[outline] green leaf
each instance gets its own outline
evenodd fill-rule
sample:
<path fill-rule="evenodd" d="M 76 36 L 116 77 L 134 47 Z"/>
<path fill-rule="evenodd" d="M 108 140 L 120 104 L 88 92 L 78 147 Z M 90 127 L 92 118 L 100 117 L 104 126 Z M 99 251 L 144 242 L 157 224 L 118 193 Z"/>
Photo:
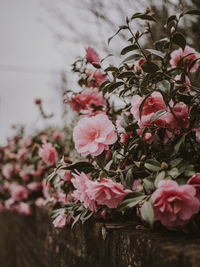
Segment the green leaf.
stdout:
<path fill-rule="evenodd" d="M 192 9 L 194 10 L 190 10 L 184 13 L 184 14 L 195 15 L 200 15 L 200 9 Z"/>
<path fill-rule="evenodd" d="M 167 175 L 172 176 L 170 177 L 175 178 L 180 174 L 179 171 L 176 167 L 172 168 L 171 170 L 167 171 Z"/>
<path fill-rule="evenodd" d="M 126 58 L 122 61 L 122 63 L 129 62 L 135 62 L 144 57 L 139 54 L 134 54 Z"/>
<path fill-rule="evenodd" d="M 110 42 L 121 30 L 125 29 L 128 29 L 128 26 L 126 25 L 121 25 L 123 26 L 119 26 L 119 28 L 117 32 L 112 36 L 109 38 L 108 39 L 108 46 Z"/>
<path fill-rule="evenodd" d="M 154 73 L 159 70 L 159 68 L 155 63 L 151 62 L 144 62 L 141 66 L 142 70 L 147 73 Z"/>
<path fill-rule="evenodd" d="M 100 84 L 99 88 L 100 90 L 106 86 L 104 85 L 106 85 L 111 82 L 107 80 L 105 81 L 104 82 Z"/>
<path fill-rule="evenodd" d="M 138 46 L 136 45 L 130 45 L 126 47 L 121 50 L 121 55 L 125 55 L 127 53 L 136 49 L 138 49 Z"/>
<path fill-rule="evenodd" d="M 163 59 L 165 56 L 165 54 L 160 51 L 152 49 L 144 49 L 147 51 L 152 54 L 157 56 Z"/>
<path fill-rule="evenodd" d="M 141 215 L 145 222 L 146 222 L 152 227 L 153 227 L 154 221 L 154 213 L 151 201 L 146 201 L 142 206 L 140 210 Z"/>
<path fill-rule="evenodd" d="M 155 18 L 151 16 L 146 14 L 136 13 L 131 17 L 131 20 L 139 18 L 140 19 L 145 20 L 152 21 L 156 22 L 156 19 Z"/>
<path fill-rule="evenodd" d="M 152 159 L 148 159 L 148 161 L 147 159 L 144 165 L 144 167 L 151 171 L 160 171 L 161 169 L 161 164 L 156 160 Z"/>
<path fill-rule="evenodd" d="M 167 24 L 172 21 L 174 20 L 178 20 L 177 19 L 176 15 L 174 15 L 170 16 L 167 20 Z"/>
<path fill-rule="evenodd" d="M 129 194 L 118 207 L 117 210 L 119 211 L 123 211 L 127 209 L 133 208 L 134 207 L 141 201 L 145 198 L 145 195 L 141 194 L 143 193 L 136 192 L 132 192 L 134 193 Z M 129 196 L 131 198 L 126 198 Z"/>
<path fill-rule="evenodd" d="M 180 148 L 180 147 L 185 140 L 186 134 L 184 134 L 179 140 L 174 147 L 174 153 L 173 154 L 179 153 L 178 152 Z"/>
<path fill-rule="evenodd" d="M 53 172 L 49 175 L 48 176 L 46 180 L 46 184 L 56 177 L 57 175 L 57 173 L 55 171 Z"/>
<path fill-rule="evenodd" d="M 158 187 L 158 183 L 165 178 L 165 171 L 160 172 L 158 175 L 157 175 L 155 180 L 154 183 L 155 186 Z"/>
<path fill-rule="evenodd" d="M 152 115 L 151 120 L 150 118 L 150 123 L 151 123 L 163 115 L 168 111 L 166 110 L 160 110 L 158 111 Z"/>
<path fill-rule="evenodd" d="M 156 84 L 156 88 L 163 92 L 164 93 L 166 93 L 168 95 L 170 92 L 171 85 L 169 81 L 168 80 L 165 80 L 161 81 Z"/>
<path fill-rule="evenodd" d="M 172 168 L 175 167 L 180 164 L 183 160 L 182 158 L 177 158 L 175 159 L 174 159 L 170 161 L 170 165 Z"/>
<path fill-rule="evenodd" d="M 111 83 L 108 88 L 107 90 L 110 94 L 112 92 L 117 88 L 125 84 L 123 83 L 125 82 L 114 82 L 116 83 Z"/>
<path fill-rule="evenodd" d="M 129 71 L 125 72 L 123 72 L 118 75 L 117 78 L 119 79 L 128 78 L 132 76 L 136 76 L 135 75 L 133 72 Z"/>
<path fill-rule="evenodd" d="M 64 168 L 62 169 L 66 169 L 74 171 L 77 170 L 75 171 L 81 172 L 88 173 L 94 170 L 94 166 L 91 163 L 82 161 L 83 162 L 78 162 L 74 164 L 72 164 L 68 166 L 67 166 Z"/>
<path fill-rule="evenodd" d="M 112 71 L 117 72 L 119 71 L 118 68 L 117 68 L 113 66 L 111 66 L 107 67 L 104 71 L 106 72 L 111 71 L 114 72 Z"/>
<path fill-rule="evenodd" d="M 184 50 L 186 45 L 186 41 L 184 36 L 180 33 L 175 33 L 173 36 L 173 42 L 182 48 L 182 50 Z"/>
<path fill-rule="evenodd" d="M 139 110 L 139 114 L 141 120 L 142 112 L 143 108 L 145 103 L 147 99 L 150 95 L 152 93 L 148 93 L 150 94 L 146 95 L 146 97 L 145 97 L 140 105 Z"/>
<path fill-rule="evenodd" d="M 126 182 L 127 186 L 131 187 L 132 189 L 133 183 L 134 178 L 132 169 L 129 169 L 126 175 Z"/>
<path fill-rule="evenodd" d="M 101 169 L 103 169 L 106 163 L 106 154 L 104 150 L 100 155 L 96 156 L 95 159 L 98 165 Z"/>

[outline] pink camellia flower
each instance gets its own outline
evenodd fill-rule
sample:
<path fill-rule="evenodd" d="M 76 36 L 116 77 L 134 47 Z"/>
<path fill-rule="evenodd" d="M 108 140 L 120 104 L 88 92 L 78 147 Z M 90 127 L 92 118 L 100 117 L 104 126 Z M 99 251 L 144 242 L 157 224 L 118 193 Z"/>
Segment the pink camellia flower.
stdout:
<path fill-rule="evenodd" d="M 79 201 L 83 203 L 86 209 L 87 208 L 88 208 L 93 211 L 96 211 L 96 205 L 95 200 L 91 199 L 87 193 L 88 185 L 93 182 L 88 178 L 90 177 L 85 174 L 86 173 L 81 172 L 80 174 L 73 173 L 73 178 L 71 179 L 72 185 L 77 189 L 73 191 L 72 196 L 73 197 L 75 201 Z"/>
<path fill-rule="evenodd" d="M 176 181 L 168 180 L 163 180 L 158 183 L 158 189 L 153 193 L 152 197 L 153 205 L 155 216 L 155 220 L 160 220 L 163 225 L 167 227 L 175 227 L 182 226 L 188 223 L 191 217 L 199 211 L 200 207 L 200 203 L 196 196 L 196 191 L 194 187 L 188 184 L 179 186 Z"/>
<path fill-rule="evenodd" d="M 45 201 L 45 199 L 41 197 L 40 197 L 36 199 L 35 204 L 38 208 L 39 207 L 43 206 L 43 205 Z"/>
<path fill-rule="evenodd" d="M 10 192 L 13 199 L 17 201 L 21 201 L 28 198 L 28 196 L 29 192 L 28 192 L 27 188 L 21 185 L 16 184 L 12 184 L 10 187 Z"/>
<path fill-rule="evenodd" d="M 135 191 L 138 189 L 141 184 L 142 180 L 141 179 L 138 179 L 134 180 L 132 189 Z"/>
<path fill-rule="evenodd" d="M 54 221 L 53 222 L 54 227 L 59 228 L 63 228 L 67 223 L 67 215 L 60 215 L 62 214 L 58 215 Z"/>
<path fill-rule="evenodd" d="M 199 200 L 200 198 L 200 173 L 197 173 L 191 177 L 187 182 L 187 184 L 192 185 L 196 190 L 196 195 L 198 198 Z"/>
<path fill-rule="evenodd" d="M 102 71 L 100 70 L 95 70 L 95 71 L 90 69 L 86 74 L 89 78 L 90 81 L 89 82 L 88 87 L 96 87 L 100 86 L 100 84 L 107 80 L 107 75 L 102 73 Z"/>
<path fill-rule="evenodd" d="M 104 150 L 108 150 L 109 146 L 110 145 L 115 143 L 117 139 L 117 135 L 114 126 L 107 116 L 103 114 L 98 114 L 98 115 L 91 117 L 86 118 L 82 118 L 74 129 L 73 133 L 73 137 L 75 144 L 75 146 L 78 152 L 83 155 L 88 155 L 97 156 L 101 154 Z"/>
<path fill-rule="evenodd" d="M 67 197 L 66 193 L 60 192 L 59 191 L 57 195 L 58 197 L 58 201 L 65 205 L 66 204 L 68 203 Z"/>
<path fill-rule="evenodd" d="M 16 207 L 16 210 L 21 214 L 27 215 L 31 215 L 32 213 L 32 209 L 30 205 L 24 202 L 20 202 Z"/>
<path fill-rule="evenodd" d="M 64 174 L 62 176 L 62 180 L 66 182 L 67 182 L 71 181 L 72 177 L 71 171 L 69 170 L 64 171 Z"/>
<path fill-rule="evenodd" d="M 160 110 L 167 109 L 166 105 L 160 92 L 153 92 L 146 100 L 143 107 L 142 111 L 142 115 L 141 115 L 145 121 L 145 116 L 151 116 L 155 113 Z M 135 118 L 139 121 L 140 119 L 139 112 L 139 108 L 143 100 L 143 98 L 138 95 L 134 95 L 131 100 L 131 106 L 132 104 L 131 112 Z"/>
<path fill-rule="evenodd" d="M 15 208 L 15 200 L 12 198 L 8 198 L 10 199 L 5 200 L 4 204 L 6 209 L 9 210 L 14 210 Z"/>
<path fill-rule="evenodd" d="M 19 150 L 17 154 L 17 158 L 20 162 L 27 154 L 27 149 L 26 148 L 23 148 L 19 149 Z"/>
<path fill-rule="evenodd" d="M 63 133 L 58 131 L 54 131 L 52 136 L 54 140 L 58 140 L 62 139 L 63 135 Z"/>
<path fill-rule="evenodd" d="M 190 80 L 188 76 L 186 76 L 185 79 L 185 83 L 189 85 L 191 85 L 191 84 Z M 187 93 L 187 92 L 189 89 L 189 87 L 187 86 L 182 90 L 179 92 L 183 93 Z M 181 79 L 181 75 L 176 75 L 175 78 L 176 81 L 180 81 Z"/>
<path fill-rule="evenodd" d="M 53 165 L 57 162 L 58 158 L 58 155 L 56 150 L 51 143 L 46 143 L 41 146 L 43 147 L 39 149 L 39 155 L 48 166 L 52 166 Z"/>
<path fill-rule="evenodd" d="M 2 169 L 2 173 L 5 178 L 10 179 L 12 177 L 14 170 L 14 165 L 10 163 L 6 163 L 8 164 L 3 165 Z"/>
<path fill-rule="evenodd" d="M 67 98 L 65 98 L 65 103 L 70 105 L 70 106 L 73 110 L 81 113 L 86 115 L 90 115 L 90 114 L 94 115 L 99 112 L 99 110 L 95 111 L 94 112 L 94 107 L 106 107 L 106 100 L 107 99 L 103 98 L 102 92 L 99 92 L 97 88 L 85 88 L 81 93 L 77 94 L 70 99 L 72 100 L 70 100 Z"/>
<path fill-rule="evenodd" d="M 172 67 L 177 67 L 180 62 L 181 58 L 183 58 L 183 64 L 186 70 L 189 71 L 189 68 L 190 66 L 193 62 L 194 61 L 199 58 L 199 53 L 194 49 L 189 46 L 186 46 L 184 50 L 184 51 L 180 48 L 176 50 L 171 53 L 171 58 L 170 63 Z M 198 68 L 199 67 L 198 60 L 193 66 L 190 71 L 191 72 L 195 72 Z"/>
<path fill-rule="evenodd" d="M 86 53 L 86 57 L 87 61 L 94 65 L 98 64 L 100 63 L 100 59 L 98 53 L 95 51 L 96 50 L 90 47 L 89 46 L 86 50 L 85 48 Z"/>
<path fill-rule="evenodd" d="M 88 187 L 86 191 L 90 199 L 93 199 L 97 204 L 98 205 L 105 205 L 110 208 L 117 208 L 117 206 L 121 203 L 123 199 L 127 194 L 131 192 L 131 190 L 126 189 L 125 191 L 122 185 L 123 184 L 117 183 L 115 182 L 106 178 L 102 178 L 100 182 L 96 181 L 92 181 L 92 182 L 88 184 Z"/>
<path fill-rule="evenodd" d="M 43 185 L 39 182 L 32 182 L 28 184 L 27 183 L 27 188 L 31 191 L 38 191 L 42 186 Z"/>

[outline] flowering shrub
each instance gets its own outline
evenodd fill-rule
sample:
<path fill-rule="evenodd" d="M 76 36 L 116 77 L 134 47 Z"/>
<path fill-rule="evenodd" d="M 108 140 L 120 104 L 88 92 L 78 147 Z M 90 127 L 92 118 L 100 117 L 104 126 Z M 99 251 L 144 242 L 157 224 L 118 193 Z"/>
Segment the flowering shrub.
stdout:
<path fill-rule="evenodd" d="M 69 143 L 66 128 L 59 131 L 52 128 L 48 128 L 34 135 L 35 136 L 24 137 L 21 133 L 7 140 L 7 144 L 3 147 L 1 147 L 1 155 L 0 162 L 1 166 L 0 177 L 0 187 L 1 201 L 0 203 L 1 209 L 15 210 L 20 213 L 28 215 L 32 213 L 34 205 L 39 206 L 43 205 L 46 202 L 50 201 L 45 178 L 50 174 L 60 158 L 58 155 L 69 155 L 69 147 L 65 144 Z"/>
<path fill-rule="evenodd" d="M 47 181 L 54 190 L 54 195 L 57 199 L 57 205 L 52 214 L 55 227 L 61 227 L 70 222 L 85 221 L 91 217 L 112 220 L 122 218 L 130 220 L 137 220 L 155 227 L 161 224 L 169 228 L 185 228 L 192 221 L 198 220 L 198 215 L 200 208 L 199 190 L 200 186 L 199 171 L 200 156 L 198 152 L 200 147 L 200 109 L 199 105 L 200 89 L 193 81 L 193 75 L 199 68 L 199 53 L 189 46 L 178 28 L 181 18 L 190 15 L 199 15 L 200 11 L 196 10 L 189 11 L 169 17 L 165 26 L 166 36 L 160 40 L 154 40 L 151 29 L 151 23 L 156 23 L 156 18 L 149 9 L 144 13 L 137 13 L 126 19 L 126 24 L 121 26 L 115 35 L 109 38 L 109 42 L 121 31 L 129 32 L 128 40 L 129 44 L 121 50 L 121 56 L 129 55 L 117 66 L 111 65 L 106 68 L 103 67 L 103 61 L 93 48 L 88 47 L 84 58 L 79 58 L 73 65 L 73 71 L 79 75 L 78 83 L 81 88 L 79 93 L 74 93 L 69 90 L 66 92 L 65 103 L 78 113 L 80 118 L 73 130 L 73 138 L 77 152 L 81 155 L 83 159 L 70 163 L 60 162 L 54 172 L 48 177 Z M 144 21 L 146 25 L 144 32 L 134 31 L 131 23 L 139 19 Z M 143 48 L 141 39 L 145 37 L 155 41 L 147 48 Z M 113 94 L 115 98 L 115 104 L 111 103 Z M 117 97 L 121 100 L 119 106 Z"/>

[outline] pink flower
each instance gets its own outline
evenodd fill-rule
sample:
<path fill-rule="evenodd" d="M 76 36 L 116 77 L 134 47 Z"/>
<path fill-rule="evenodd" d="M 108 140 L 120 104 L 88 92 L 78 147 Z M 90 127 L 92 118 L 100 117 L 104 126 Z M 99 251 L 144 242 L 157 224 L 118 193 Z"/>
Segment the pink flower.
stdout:
<path fill-rule="evenodd" d="M 120 134 L 120 142 L 122 143 L 126 143 L 129 139 L 133 133 L 132 130 L 131 132 L 127 132 L 123 133 Z"/>
<path fill-rule="evenodd" d="M 189 85 L 191 85 L 191 84 L 190 80 L 188 76 L 186 76 L 185 79 L 185 83 Z M 189 87 L 187 86 L 179 92 L 184 93 L 186 93 L 189 89 Z M 176 75 L 175 78 L 176 81 L 180 81 L 181 79 L 181 75 Z"/>
<path fill-rule="evenodd" d="M 43 147 L 39 149 L 39 155 L 48 166 L 52 166 L 53 165 L 57 162 L 58 158 L 58 155 L 56 150 L 52 145 L 51 143 L 46 143 L 41 146 Z"/>
<path fill-rule="evenodd" d="M 66 204 L 68 203 L 67 197 L 66 193 L 60 192 L 59 191 L 57 195 L 58 197 L 58 201 L 65 205 Z"/>
<path fill-rule="evenodd" d="M 100 63 L 100 59 L 98 53 L 95 51 L 96 50 L 90 47 L 86 48 L 88 49 L 84 49 L 86 50 L 86 57 L 87 61 L 94 65 L 98 64 Z"/>
<path fill-rule="evenodd" d="M 95 200 L 92 200 L 89 196 L 87 192 L 88 186 L 93 181 L 89 180 L 89 177 L 84 173 L 82 172 L 79 174 L 73 173 L 73 177 L 71 181 L 76 190 L 73 191 L 72 196 L 73 197 L 75 201 L 79 201 L 83 203 L 85 208 L 88 208 L 93 211 L 96 211 L 96 205 Z"/>
<path fill-rule="evenodd" d="M 26 148 L 23 148 L 19 149 L 19 150 L 17 154 L 17 158 L 20 162 L 27 154 L 27 149 Z"/>
<path fill-rule="evenodd" d="M 72 177 L 71 171 L 70 170 L 66 170 L 65 172 L 64 170 L 64 173 L 62 177 L 62 180 L 66 182 L 67 182 L 71 181 Z"/>
<path fill-rule="evenodd" d="M 155 216 L 155 220 L 160 220 L 162 224 L 168 227 L 175 227 L 182 226 L 188 223 L 191 217 L 198 212 L 200 208 L 200 204 L 199 200 L 195 197 L 196 191 L 194 187 L 190 185 L 183 185 L 179 186 L 176 181 L 168 180 L 161 180 L 158 185 L 158 189 L 152 194 L 153 205 Z"/>
<path fill-rule="evenodd" d="M 30 205 L 24 202 L 20 202 L 16 207 L 16 210 L 21 214 L 28 215 L 32 214 L 32 209 Z"/>
<path fill-rule="evenodd" d="M 105 205 L 110 208 L 117 208 L 117 206 L 121 203 L 123 199 L 127 194 L 131 192 L 131 190 L 126 189 L 125 191 L 122 185 L 123 184 L 117 183 L 115 182 L 106 178 L 102 178 L 100 182 L 96 181 L 92 181 L 91 183 L 88 183 L 88 187 L 86 191 L 90 199 L 94 200 L 97 204 L 98 205 Z"/>
<path fill-rule="evenodd" d="M 31 178 L 30 177 L 29 173 L 24 170 L 22 170 L 22 172 L 21 170 L 19 174 L 22 179 L 22 180 L 27 181 Z"/>
<path fill-rule="evenodd" d="M 177 67 L 180 62 L 181 58 L 183 58 L 183 63 L 182 63 L 185 69 L 188 71 L 190 66 L 193 62 L 194 61 L 199 58 L 199 55 L 196 50 L 190 47 L 191 46 L 186 46 L 184 50 L 184 51 L 180 48 L 176 50 L 171 53 L 171 58 L 170 63 L 172 67 Z M 193 66 L 190 71 L 191 72 L 195 72 L 198 68 L 199 67 L 198 60 Z"/>
<path fill-rule="evenodd" d="M 43 185 L 39 182 L 32 182 L 28 184 L 27 187 L 30 191 L 38 191 L 42 186 Z"/>
<path fill-rule="evenodd" d="M 58 215 L 54 221 L 53 222 L 54 227 L 58 228 L 62 228 L 67 224 L 67 220 L 65 219 L 67 219 L 67 215 L 60 215 L 62 214 Z"/>
<path fill-rule="evenodd" d="M 45 199 L 41 197 L 40 197 L 36 199 L 35 204 L 38 208 L 39 207 L 43 206 L 43 205 L 45 201 Z"/>
<path fill-rule="evenodd" d="M 167 109 L 166 105 L 160 92 L 153 92 L 146 100 L 143 107 L 141 116 L 143 117 L 143 120 L 145 120 L 145 116 L 151 116 L 155 113 L 160 110 Z M 138 95 L 134 95 L 131 100 L 131 106 L 132 104 L 131 112 L 135 118 L 139 121 L 140 119 L 139 112 L 139 108 L 143 100 L 143 98 Z"/>
<path fill-rule="evenodd" d="M 196 189 L 196 195 L 198 198 L 199 200 L 200 198 L 200 173 L 197 173 L 191 177 L 187 182 L 187 184 L 191 185 L 192 186 Z"/>
<path fill-rule="evenodd" d="M 15 204 L 14 206 L 15 200 L 12 198 L 8 198 L 10 199 L 5 200 L 4 204 L 6 209 L 9 210 L 14 210 L 15 208 Z"/>
<path fill-rule="evenodd" d="M 86 118 L 82 118 L 74 129 L 73 133 L 73 137 L 75 144 L 75 146 L 78 152 L 83 155 L 87 155 L 91 154 L 92 156 L 96 156 L 101 154 L 104 150 L 108 150 L 109 146 L 110 145 L 116 142 L 117 138 L 117 134 L 116 134 L 114 125 L 112 123 L 105 114 L 99 114 L 97 115 L 92 117 Z"/>
<path fill-rule="evenodd" d="M 12 198 L 17 201 L 21 201 L 28 198 L 29 191 L 28 193 L 28 191 L 24 186 L 16 184 L 12 184 L 10 187 L 10 191 L 11 195 Z"/>
<path fill-rule="evenodd" d="M 95 70 L 95 71 L 90 69 L 86 74 L 89 78 L 90 81 L 89 82 L 88 87 L 97 87 L 106 80 L 107 80 L 107 78 L 106 74 L 104 74 L 100 71 L 102 70 Z"/>
<path fill-rule="evenodd" d="M 141 184 L 142 180 L 141 179 L 137 179 L 135 180 L 134 180 L 132 189 L 136 191 Z"/>
<path fill-rule="evenodd" d="M 14 169 L 14 166 L 10 163 L 6 163 L 8 164 L 3 165 L 2 169 L 2 173 L 5 178 L 10 179 L 12 177 Z"/>
<path fill-rule="evenodd" d="M 93 115 L 99 112 L 99 110 L 95 111 L 94 107 L 106 107 L 106 100 L 107 99 L 103 98 L 101 91 L 100 93 L 97 88 L 85 88 L 81 93 L 74 95 L 70 101 L 68 98 L 65 98 L 65 103 L 69 104 L 71 108 L 75 111 L 79 112 L 86 115 Z"/>
<path fill-rule="evenodd" d="M 54 131 L 52 136 L 54 140 L 58 140 L 62 139 L 63 135 L 62 132 L 56 131 Z"/>

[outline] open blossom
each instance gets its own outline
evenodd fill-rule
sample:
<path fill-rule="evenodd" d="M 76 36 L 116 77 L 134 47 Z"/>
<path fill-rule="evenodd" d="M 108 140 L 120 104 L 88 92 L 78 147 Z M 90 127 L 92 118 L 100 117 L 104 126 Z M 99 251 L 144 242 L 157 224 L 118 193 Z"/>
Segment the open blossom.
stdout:
<path fill-rule="evenodd" d="M 196 196 L 196 191 L 194 187 L 190 185 L 183 185 L 179 186 L 175 181 L 169 180 L 163 180 L 158 183 L 158 189 L 152 194 L 153 205 L 155 216 L 155 220 L 160 220 L 163 225 L 169 227 L 175 227 L 182 226 L 188 223 L 191 217 L 199 211 L 200 207 L 200 203 Z"/>
<path fill-rule="evenodd" d="M 93 114 L 94 116 L 94 106 L 97 107 L 105 107 L 106 105 L 106 100 L 103 96 L 101 92 L 99 92 L 97 88 L 85 88 L 81 93 L 77 94 L 70 99 L 72 100 L 70 100 L 67 98 L 65 98 L 65 103 L 70 105 L 71 108 L 75 111 L 88 115 Z"/>
<path fill-rule="evenodd" d="M 5 164 L 2 168 L 2 173 L 5 178 L 10 179 L 11 178 L 14 171 L 14 165 L 10 163 Z"/>
<path fill-rule="evenodd" d="M 171 108 L 174 114 L 170 110 L 166 105 L 160 92 L 153 92 L 146 100 L 143 107 L 141 117 L 141 119 L 139 115 L 139 108 L 143 100 L 143 98 L 138 95 L 134 95 L 131 100 L 132 107 L 131 112 L 138 121 L 138 124 L 141 128 L 137 130 L 138 134 L 142 134 L 144 128 L 147 127 L 151 128 L 152 126 L 156 126 L 159 128 L 165 128 L 166 130 L 164 141 L 165 142 L 172 137 L 173 133 L 180 134 L 182 129 L 187 129 L 191 123 L 189 121 L 188 106 L 182 102 L 179 102 L 174 105 L 173 101 L 170 101 Z M 166 113 L 165 113 L 151 123 L 151 119 L 154 114 L 160 110 L 166 110 Z M 151 132 L 147 132 L 149 133 L 145 133 L 144 139 L 151 144 L 153 140 L 153 136 Z"/>
<path fill-rule="evenodd" d="M 20 202 L 17 206 L 16 204 L 16 209 L 20 214 L 29 215 L 32 213 L 32 209 L 30 205 L 24 202 Z"/>
<path fill-rule="evenodd" d="M 40 207 L 44 205 L 45 199 L 41 197 L 40 197 L 36 199 L 35 204 L 37 207 Z"/>
<path fill-rule="evenodd" d="M 89 155 L 95 156 L 100 155 L 103 151 L 108 149 L 111 144 L 115 143 L 117 139 L 117 135 L 114 126 L 107 116 L 103 114 L 98 114 L 98 115 L 91 117 L 86 118 L 82 118 L 74 129 L 73 133 L 73 137 L 75 144 L 75 146 L 78 152 L 83 155 Z"/>
<path fill-rule="evenodd" d="M 100 70 L 91 70 L 91 69 L 85 74 L 90 78 L 88 79 L 92 79 L 89 82 L 88 87 L 97 87 L 107 79 L 107 75 L 102 73 L 102 71 Z"/>
<path fill-rule="evenodd" d="M 176 50 L 171 53 L 171 58 L 170 63 L 172 67 L 177 67 L 178 63 L 180 63 L 181 58 L 183 58 L 183 64 L 187 71 L 188 71 L 190 66 L 193 62 L 194 61 L 199 58 L 199 55 L 197 51 L 189 46 L 186 46 L 184 50 L 184 51 L 180 48 Z M 195 72 L 198 68 L 199 67 L 198 60 L 193 66 L 190 71 L 191 72 Z"/>
<path fill-rule="evenodd" d="M 41 146 L 43 147 L 39 149 L 39 155 L 48 166 L 52 166 L 53 165 L 57 162 L 58 158 L 58 155 L 56 150 L 51 143 L 46 143 Z"/>
<path fill-rule="evenodd" d="M 110 208 L 117 208 L 118 206 L 126 195 L 132 191 L 127 189 L 125 190 L 122 185 L 123 184 L 117 183 L 115 182 L 106 178 L 102 178 L 100 182 L 96 181 L 93 181 L 88 184 L 88 187 L 86 191 L 90 199 L 94 200 L 97 204 L 98 205 L 105 205 Z"/>
<path fill-rule="evenodd" d="M 94 64 L 99 64 L 100 60 L 98 53 L 95 51 L 96 50 L 90 47 L 89 46 L 86 50 L 85 48 L 86 54 L 86 58 L 88 62 L 91 62 L 89 63 L 96 65 Z"/>
<path fill-rule="evenodd" d="M 93 183 L 85 173 L 81 172 L 80 174 L 73 173 L 73 177 L 71 181 L 76 190 L 73 191 L 72 196 L 73 197 L 75 201 L 79 201 L 83 203 L 86 209 L 87 208 L 88 208 L 93 211 L 96 211 L 96 205 L 95 200 L 91 199 L 91 198 L 88 194 L 87 190 L 90 183 Z"/>
<path fill-rule="evenodd" d="M 21 201 L 28 198 L 28 196 L 29 192 L 28 192 L 27 188 L 21 185 L 16 184 L 12 184 L 10 187 L 10 192 L 13 199 L 17 201 Z"/>

